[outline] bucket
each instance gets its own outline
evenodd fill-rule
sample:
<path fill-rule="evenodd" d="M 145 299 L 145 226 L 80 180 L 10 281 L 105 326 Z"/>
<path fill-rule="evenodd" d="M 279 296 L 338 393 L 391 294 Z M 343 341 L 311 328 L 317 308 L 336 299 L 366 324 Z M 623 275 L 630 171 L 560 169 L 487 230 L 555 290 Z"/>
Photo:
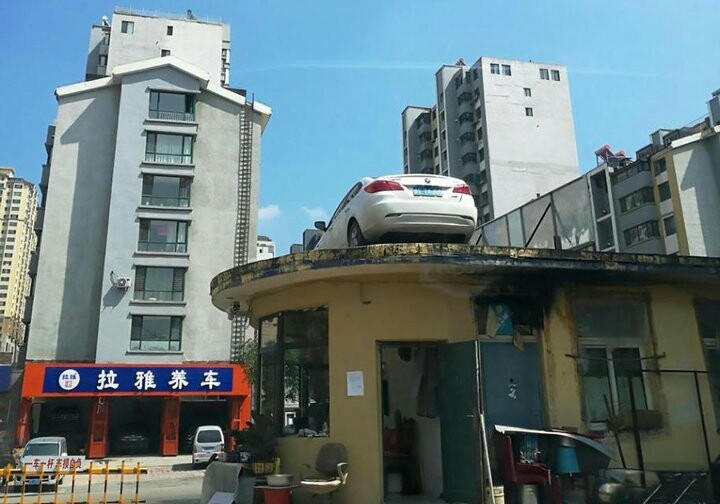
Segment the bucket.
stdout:
<path fill-rule="evenodd" d="M 402 478 L 402 474 L 397 472 L 391 472 L 387 474 L 386 479 L 387 491 L 388 493 L 399 494 L 402 492 L 402 485 L 403 481 Z"/>
<path fill-rule="evenodd" d="M 263 490 L 264 496 L 264 504 L 291 504 L 291 493 L 290 489 L 270 489 L 266 488 Z"/>
<path fill-rule="evenodd" d="M 538 487 L 535 485 L 519 485 L 519 490 L 518 494 L 519 498 L 519 504 L 538 504 Z"/>
<path fill-rule="evenodd" d="M 489 486 L 486 490 L 487 496 L 487 504 L 493 504 L 493 496 L 494 498 L 494 504 L 504 504 L 504 486 L 498 485 L 491 488 Z M 492 497 L 490 492 L 492 491 Z"/>

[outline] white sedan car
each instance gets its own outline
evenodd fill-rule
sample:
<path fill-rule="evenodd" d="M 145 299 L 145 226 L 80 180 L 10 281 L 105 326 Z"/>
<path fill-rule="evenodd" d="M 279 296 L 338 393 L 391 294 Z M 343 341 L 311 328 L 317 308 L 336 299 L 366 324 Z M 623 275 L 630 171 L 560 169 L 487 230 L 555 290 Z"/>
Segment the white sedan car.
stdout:
<path fill-rule="evenodd" d="M 315 227 L 324 233 L 314 249 L 325 249 L 361 246 L 365 244 L 404 241 L 421 241 L 466 243 L 475 229 L 477 212 L 469 185 L 459 179 L 434 175 L 389 175 L 376 178 L 366 178 L 355 184 L 342 200 L 328 223 L 321 221 L 315 222 Z"/>

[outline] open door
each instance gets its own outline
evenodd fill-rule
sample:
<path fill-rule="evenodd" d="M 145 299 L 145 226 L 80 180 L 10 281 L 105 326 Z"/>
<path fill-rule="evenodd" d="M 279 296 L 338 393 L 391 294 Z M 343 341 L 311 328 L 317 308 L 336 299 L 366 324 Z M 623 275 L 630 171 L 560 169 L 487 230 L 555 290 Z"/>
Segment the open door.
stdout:
<path fill-rule="evenodd" d="M 480 502 L 480 457 L 481 449 L 477 416 L 479 389 L 475 341 L 444 344 L 439 347 L 440 363 L 440 410 L 443 480 L 443 498 L 450 502 Z"/>

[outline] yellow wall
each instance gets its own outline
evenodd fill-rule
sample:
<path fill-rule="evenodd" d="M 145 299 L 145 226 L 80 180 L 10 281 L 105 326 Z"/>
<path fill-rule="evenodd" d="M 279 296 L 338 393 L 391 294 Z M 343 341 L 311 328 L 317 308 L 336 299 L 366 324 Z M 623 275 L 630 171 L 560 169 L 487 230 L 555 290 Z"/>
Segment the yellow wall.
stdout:
<path fill-rule="evenodd" d="M 252 315 L 254 319 L 279 311 L 325 305 L 329 307 L 330 411 L 330 439 L 285 438 L 280 440 L 279 449 L 284 471 L 289 471 L 297 475 L 302 474 L 302 463 L 314 466 L 315 456 L 321 444 L 330 441 L 343 443 L 347 447 L 350 466 L 350 474 L 347 487 L 338 494 L 336 502 L 364 504 L 382 502 L 382 427 L 380 413 L 380 385 L 378 381 L 378 341 L 449 341 L 472 340 L 474 336 L 474 321 L 469 289 L 438 284 L 396 283 L 321 283 L 310 286 L 294 288 L 257 299 L 252 305 Z M 364 372 L 365 397 L 347 397 L 345 372 L 359 370 Z"/>
<path fill-rule="evenodd" d="M 322 281 L 259 296 L 250 304 L 254 326 L 258 319 L 279 311 L 322 306 L 329 306 L 330 414 L 330 438 L 283 438 L 278 443 L 284 471 L 299 475 L 307 472 L 304 463 L 313 467 L 319 446 L 329 441 L 342 443 L 347 447 L 350 466 L 348 485 L 337 496 L 336 502 L 364 504 L 382 502 L 382 462 L 378 341 L 471 341 L 475 336 L 471 286 L 464 284 L 422 283 L 429 279 L 400 279 L 384 282 L 377 277 L 368 277 L 368 282 Z M 576 360 L 565 355 L 577 353 L 571 300 L 579 293 L 577 289 L 565 288 L 556 290 L 547 312 L 544 333 L 540 343 L 548 426 L 573 426 L 583 429 L 581 414 L 581 387 Z M 662 431 L 643 435 L 645 461 L 649 468 L 702 468 L 705 460 L 692 376 L 663 376 L 649 379 L 653 406 L 664 411 L 665 427 Z M 661 368 L 705 369 L 703 353 L 694 316 L 692 294 L 675 287 L 659 286 L 633 290 L 651 301 L 650 316 L 656 352 L 668 354 L 660 363 Z M 712 453 L 720 452 L 720 438 L 717 434 L 710 395 L 705 379 L 701 378 Z M 345 372 L 364 371 L 365 397 L 346 397 Z M 635 454 L 630 434 L 621 434 L 626 459 L 631 466 L 635 464 Z M 629 289 L 600 289 L 609 296 Z M 298 491 L 295 501 L 304 502 L 302 494 Z"/>
<path fill-rule="evenodd" d="M 577 353 L 571 300 L 578 295 L 597 295 L 598 290 L 609 296 L 616 294 L 644 295 L 650 302 L 650 316 L 653 348 L 647 349 L 649 353 L 666 356 L 657 361 L 660 369 L 706 369 L 703 351 L 695 318 L 692 293 L 677 287 L 654 286 L 646 289 L 567 289 L 557 292 L 546 325 L 545 335 L 541 343 L 549 425 L 554 427 L 571 426 L 583 429 L 580 375 L 576 360 L 564 355 Z M 674 374 L 650 375 L 646 373 L 644 379 L 649 384 L 651 407 L 663 413 L 663 429 L 643 432 L 641 436 L 644 461 L 647 469 L 702 469 L 707 467 L 693 376 L 689 374 Z M 720 452 L 720 437 L 717 433 L 712 400 L 706 376 L 699 377 L 712 457 Z M 629 467 L 637 467 L 635 444 L 631 432 L 620 433 L 624 456 Z M 613 438 L 609 436 L 608 443 L 615 447 Z M 619 459 L 614 465 L 620 467 Z"/>

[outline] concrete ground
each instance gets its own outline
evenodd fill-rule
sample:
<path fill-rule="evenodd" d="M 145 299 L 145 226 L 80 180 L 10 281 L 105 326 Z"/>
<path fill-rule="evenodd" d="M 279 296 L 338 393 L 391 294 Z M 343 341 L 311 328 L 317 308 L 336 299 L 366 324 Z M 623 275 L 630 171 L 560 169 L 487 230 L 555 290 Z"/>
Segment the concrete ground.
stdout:
<path fill-rule="evenodd" d="M 124 458 L 126 466 L 134 466 L 139 462 L 141 466 L 148 469 L 148 474 L 141 476 L 139 487 L 139 500 L 151 504 L 198 504 L 205 469 L 192 469 L 191 456 L 185 455 L 176 457 L 146 457 Z M 66 479 L 58 488 L 56 502 L 54 489 L 47 491 L 38 496 L 36 489 L 28 489 L 23 497 L 18 492 L 9 492 L 7 502 L 15 504 L 24 503 L 71 503 L 71 496 L 76 504 L 88 502 L 88 476 L 78 476 L 75 483 L 74 494 L 70 479 Z M 104 478 L 95 474 L 92 481 L 90 499 L 94 504 L 103 502 Z M 107 487 L 107 502 L 117 502 L 120 494 L 120 486 L 119 475 L 110 475 Z M 135 492 L 135 480 L 133 475 L 125 475 L 122 496 L 129 503 L 134 502 Z M 109 458 L 108 461 L 111 467 L 119 467 L 123 459 Z M 92 463 L 102 467 L 105 461 Z M 0 495 L 0 502 L 4 502 L 4 495 Z"/>

